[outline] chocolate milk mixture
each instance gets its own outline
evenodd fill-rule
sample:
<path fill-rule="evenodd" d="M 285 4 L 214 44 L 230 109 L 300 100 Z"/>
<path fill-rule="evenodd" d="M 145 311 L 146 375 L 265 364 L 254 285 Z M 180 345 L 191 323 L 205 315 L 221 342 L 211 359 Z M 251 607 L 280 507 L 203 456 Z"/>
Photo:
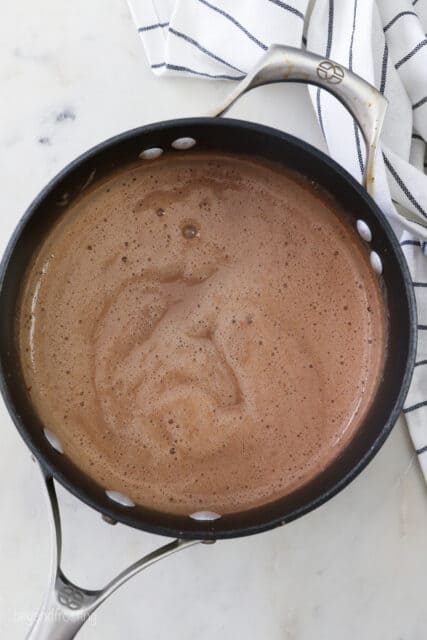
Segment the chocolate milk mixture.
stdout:
<path fill-rule="evenodd" d="M 282 168 L 242 157 L 216 153 L 172 152 L 157 160 L 132 165 L 83 193 L 66 211 L 39 250 L 25 284 L 18 323 L 22 367 L 32 401 L 45 426 L 57 435 L 67 456 L 81 469 L 107 489 L 121 491 L 136 502 L 162 511 L 185 514 L 207 509 L 220 514 L 248 509 L 281 497 L 308 481 L 340 454 L 362 422 L 381 375 L 385 344 L 385 321 L 381 293 L 366 250 L 337 204 L 308 180 Z"/>

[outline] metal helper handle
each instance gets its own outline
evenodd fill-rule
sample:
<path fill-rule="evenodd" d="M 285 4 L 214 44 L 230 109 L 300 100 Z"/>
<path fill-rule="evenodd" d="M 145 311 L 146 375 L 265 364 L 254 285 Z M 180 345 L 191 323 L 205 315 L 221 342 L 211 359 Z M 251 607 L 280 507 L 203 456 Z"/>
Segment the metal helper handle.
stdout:
<path fill-rule="evenodd" d="M 375 161 L 382 127 L 387 106 L 387 101 L 379 91 L 359 76 L 333 61 L 296 48 L 273 44 L 266 52 L 259 62 L 225 99 L 222 104 L 211 115 L 219 116 L 225 113 L 241 95 L 256 87 L 268 84 L 282 82 L 297 82 L 317 85 L 334 95 L 347 109 L 356 120 L 362 132 L 366 144 L 367 156 L 364 178 L 364 185 L 369 194 L 374 198 L 375 186 Z"/>
<path fill-rule="evenodd" d="M 33 625 L 27 636 L 27 640 L 72 640 L 89 617 L 107 598 L 132 577 L 158 561 L 183 549 L 199 543 L 199 540 L 175 540 L 153 551 L 131 565 L 119 574 L 102 589 L 98 590 L 87 590 L 74 584 L 66 578 L 61 569 L 61 558 L 62 542 L 60 513 L 53 478 L 42 471 L 48 496 L 52 540 L 51 544 L 50 577 L 47 593 Z"/>

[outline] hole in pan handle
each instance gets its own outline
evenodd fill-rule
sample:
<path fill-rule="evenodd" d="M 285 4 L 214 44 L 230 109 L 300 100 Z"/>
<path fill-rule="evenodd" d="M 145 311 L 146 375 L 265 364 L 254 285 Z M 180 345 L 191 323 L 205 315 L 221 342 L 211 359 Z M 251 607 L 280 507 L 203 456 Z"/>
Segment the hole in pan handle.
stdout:
<path fill-rule="evenodd" d="M 218 108 L 209 115 L 219 116 L 225 113 L 239 97 L 255 87 L 278 82 L 297 82 L 316 85 L 333 94 L 347 109 L 358 122 L 366 144 L 367 156 L 364 179 L 365 188 L 373 198 L 375 193 L 375 165 L 380 136 L 387 106 L 387 101 L 379 91 L 362 78 L 336 62 L 296 48 L 279 45 L 272 45 L 245 78 L 239 82 Z"/>
<path fill-rule="evenodd" d="M 66 578 L 61 569 L 61 558 L 62 540 L 60 514 L 53 478 L 40 467 L 42 472 L 47 495 L 50 518 L 51 538 L 50 576 L 49 584 L 43 603 L 33 624 L 27 636 L 27 640 L 72 640 L 89 617 L 107 598 L 132 577 L 158 561 L 185 548 L 199 543 L 199 540 L 185 540 L 177 539 L 151 552 L 129 566 L 109 582 L 102 590 L 89 590 L 76 585 Z"/>

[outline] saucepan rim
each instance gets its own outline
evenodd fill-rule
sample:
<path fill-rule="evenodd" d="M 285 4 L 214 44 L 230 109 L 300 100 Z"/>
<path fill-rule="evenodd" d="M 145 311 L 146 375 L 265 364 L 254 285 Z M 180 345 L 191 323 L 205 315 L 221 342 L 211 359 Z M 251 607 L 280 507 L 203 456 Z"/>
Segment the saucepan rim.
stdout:
<path fill-rule="evenodd" d="M 0 265 L 0 301 L 2 297 L 9 264 L 13 258 L 16 245 L 28 222 L 46 199 L 72 171 L 90 160 L 96 159 L 97 155 L 116 144 L 150 133 L 176 128 L 189 130 L 196 125 L 211 127 L 213 135 L 216 127 L 235 129 L 255 131 L 267 137 L 272 136 L 297 146 L 316 160 L 322 162 L 334 173 L 343 177 L 350 187 L 362 198 L 381 226 L 394 251 L 403 280 L 408 304 L 409 324 L 408 354 L 399 392 L 396 397 L 389 418 L 382 428 L 372 446 L 368 448 L 351 470 L 337 480 L 331 488 L 286 516 L 286 523 L 321 505 L 340 491 L 359 474 L 382 446 L 401 412 L 411 379 L 415 361 L 417 324 L 415 298 L 410 275 L 401 247 L 387 219 L 365 189 L 340 165 L 321 151 L 299 138 L 271 127 L 241 120 L 227 118 L 219 120 L 213 117 L 172 119 L 135 128 L 116 135 L 87 150 L 71 162 L 49 181 L 32 202 L 18 223 L 6 247 Z M 115 503 L 101 505 L 97 498 L 77 487 L 61 468 L 61 456 L 52 450 L 52 455 L 48 456 L 36 446 L 10 394 L 8 383 L 8 373 L 0 356 L 0 389 L 8 411 L 25 443 L 39 461 L 46 473 L 51 475 L 75 496 L 96 510 L 119 522 L 153 533 L 190 539 L 213 539 L 238 537 L 266 531 L 284 523 L 283 518 L 266 519 L 264 523 L 235 528 L 221 528 L 221 521 L 217 521 L 214 526 L 201 525 L 200 530 L 187 531 L 170 527 L 158 526 L 150 522 L 144 522 L 125 507 Z M 262 150 L 254 150 L 253 157 L 262 157 Z"/>

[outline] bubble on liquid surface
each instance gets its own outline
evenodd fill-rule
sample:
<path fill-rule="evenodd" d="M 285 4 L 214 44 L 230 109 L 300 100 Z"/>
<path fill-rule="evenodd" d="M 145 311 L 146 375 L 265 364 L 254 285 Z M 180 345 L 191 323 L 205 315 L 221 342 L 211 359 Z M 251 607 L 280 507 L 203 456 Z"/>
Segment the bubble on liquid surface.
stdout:
<path fill-rule="evenodd" d="M 199 235 L 199 231 L 197 227 L 193 224 L 186 224 L 182 229 L 182 233 L 185 239 L 192 239 L 198 237 Z"/>

